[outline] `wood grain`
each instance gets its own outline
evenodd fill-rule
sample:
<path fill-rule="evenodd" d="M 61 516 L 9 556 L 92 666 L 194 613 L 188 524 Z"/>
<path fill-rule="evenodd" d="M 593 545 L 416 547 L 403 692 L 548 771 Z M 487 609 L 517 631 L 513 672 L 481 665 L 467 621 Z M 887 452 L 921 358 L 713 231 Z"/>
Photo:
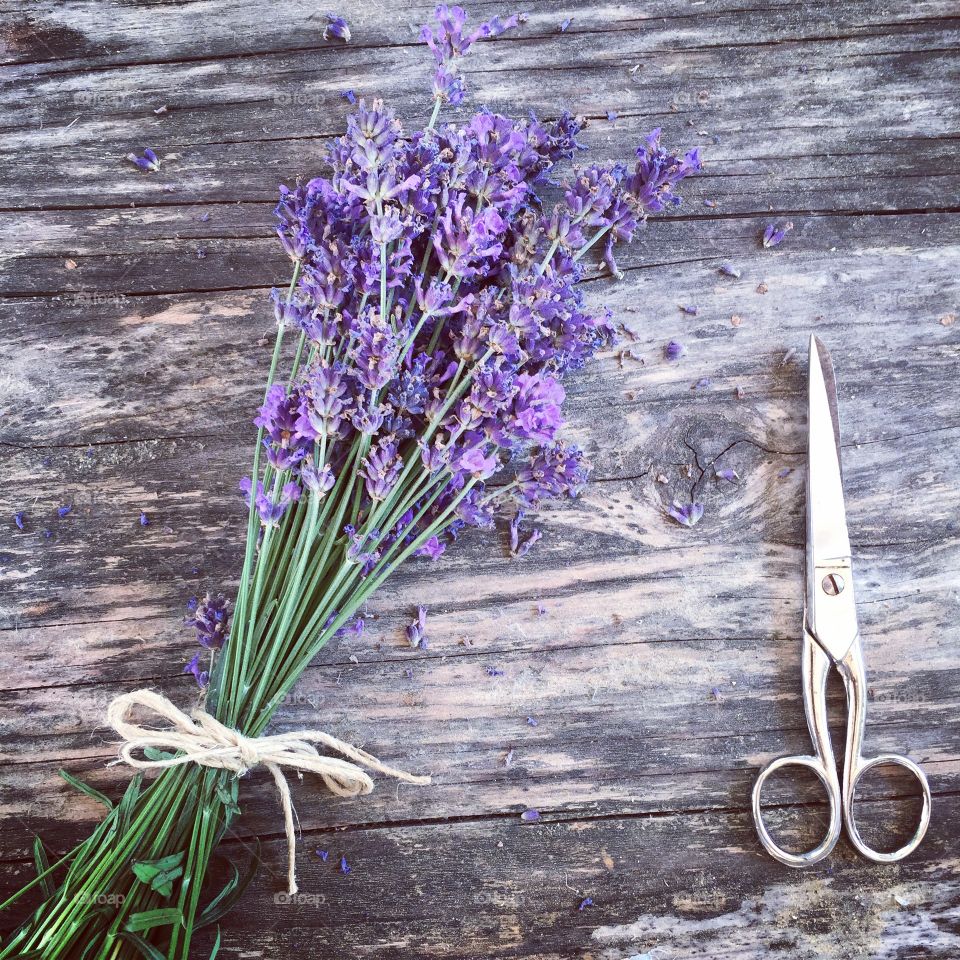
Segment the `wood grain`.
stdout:
<path fill-rule="evenodd" d="M 384 784 L 361 802 L 334 800 L 307 782 L 293 787 L 302 828 L 300 902 L 277 902 L 284 855 L 270 779 L 254 773 L 240 791 L 244 814 L 230 843 L 242 854 L 254 832 L 265 838 L 267 869 L 224 928 L 224 956 L 393 956 L 567 958 L 956 958 L 960 877 L 956 825 L 960 784 L 957 467 L 960 461 L 958 120 L 956 11 L 946 2 L 580 4 L 574 9 L 536 0 L 522 29 L 477 49 L 466 64 L 473 105 L 591 117 L 584 139 L 597 157 L 625 157 L 652 125 L 678 146 L 702 146 L 708 162 L 678 216 L 653 224 L 621 258 L 622 282 L 594 264 L 586 288 L 628 330 L 623 344 L 568 381 L 570 431 L 594 461 L 594 480 L 582 496 L 534 519 L 546 536 L 522 562 L 509 559 L 505 532 L 466 535 L 440 563 L 413 562 L 370 603 L 366 636 L 331 645 L 278 715 L 277 730 L 320 724 L 407 768 L 434 773 L 429 789 Z M 242 522 L 236 479 L 245 472 L 272 319 L 266 295 L 288 269 L 270 233 L 276 182 L 314 173 L 349 108 L 341 94 L 385 95 L 410 125 L 425 119 L 429 62 L 414 37 L 431 4 L 341 4 L 354 32 L 351 45 L 323 43 L 321 14 L 296 1 L 208 0 L 159 4 L 8 2 L 0 29 L 5 76 L 0 88 L 0 324 L 4 345 L 0 384 L 0 792 L 5 890 L 27 878 L 34 832 L 56 853 L 85 834 L 99 810 L 55 775 L 61 765 L 110 793 L 124 784 L 101 713 L 114 694 L 148 683 L 187 703 L 191 687 L 178 673 L 191 648 L 179 621 L 186 597 L 236 582 Z M 931 833 L 915 856 L 891 868 L 868 865 L 843 842 L 828 862 L 801 875 L 763 856 L 747 813 L 752 779 L 766 759 L 806 747 L 797 658 L 802 599 L 805 342 L 813 330 L 829 344 L 839 371 L 845 481 L 870 684 L 868 751 L 906 751 L 927 769 L 935 795 Z M 815 787 L 772 782 L 770 819 L 794 842 L 812 841 L 826 809 Z M 909 781 L 878 776 L 863 788 L 861 817 L 901 834 L 918 809 Z M 410 650 L 402 631 L 418 602 L 430 607 L 430 650 Z M 664 515 L 671 500 L 705 502 L 702 523 L 686 531 Z M 161 173 L 142 176 L 122 157 L 149 144 L 162 155 Z M 787 218 L 796 226 L 780 249 L 760 249 L 765 224 Z M 682 360 L 668 364 L 662 348 L 673 337 L 687 346 Z M 470 7 L 474 17 L 507 11 L 485 0 Z"/>

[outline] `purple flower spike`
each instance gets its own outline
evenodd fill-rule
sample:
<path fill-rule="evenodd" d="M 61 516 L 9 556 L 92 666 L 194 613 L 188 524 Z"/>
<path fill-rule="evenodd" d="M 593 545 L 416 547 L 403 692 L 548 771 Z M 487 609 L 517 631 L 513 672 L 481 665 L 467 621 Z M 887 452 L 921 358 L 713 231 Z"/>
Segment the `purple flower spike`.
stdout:
<path fill-rule="evenodd" d="M 521 21 L 521 14 L 513 15 L 505 20 L 495 17 L 481 24 L 471 32 L 466 33 L 467 14 L 462 7 L 440 4 L 435 8 L 434 23 L 425 25 L 420 32 L 420 39 L 433 52 L 437 65 L 434 81 L 434 96 L 437 101 L 458 104 L 464 99 L 465 89 L 456 61 L 466 55 L 472 45 L 480 39 L 494 37 L 518 26 Z"/>
<path fill-rule="evenodd" d="M 262 482 L 258 482 L 255 498 L 255 503 L 261 522 L 265 526 L 277 525 L 291 504 L 299 500 L 301 492 L 296 483 L 290 482 L 286 483 L 275 499 L 272 495 L 266 493 Z M 245 477 L 240 482 L 240 489 L 244 493 L 246 501 L 250 505 L 251 489 L 250 479 Z"/>
<path fill-rule="evenodd" d="M 541 815 L 538 810 L 532 808 L 524 811 L 521 815 L 521 820 L 528 822 L 533 822 L 539 820 Z"/>
<path fill-rule="evenodd" d="M 772 224 L 768 225 L 765 230 L 762 239 L 762 244 L 764 248 L 771 248 L 780 244 L 783 240 L 788 232 L 793 229 L 793 222 L 787 222 L 779 227 Z"/>
<path fill-rule="evenodd" d="M 142 157 L 132 152 L 126 155 L 126 159 L 143 172 L 155 172 L 159 170 L 160 166 L 160 162 L 156 153 L 151 148 L 145 148 Z"/>
<path fill-rule="evenodd" d="M 703 515 L 704 511 L 704 505 L 696 502 L 687 503 L 682 505 L 675 501 L 667 511 L 670 516 L 680 524 L 687 527 L 693 527 L 699 522 Z"/>
<path fill-rule="evenodd" d="M 325 14 L 327 22 L 322 35 L 324 40 L 329 40 L 333 38 L 341 40 L 345 43 L 351 41 L 351 32 L 348 23 L 344 18 L 331 13 Z"/>
<path fill-rule="evenodd" d="M 229 638 L 228 629 L 231 605 L 223 594 L 212 596 L 208 593 L 198 605 L 195 601 L 192 611 L 192 615 L 184 620 L 185 625 L 195 628 L 198 643 L 209 649 L 221 649 Z"/>
<path fill-rule="evenodd" d="M 670 340 L 667 344 L 664 350 L 664 355 L 668 361 L 675 361 L 681 357 L 685 352 L 685 348 L 682 343 L 676 340 Z"/>

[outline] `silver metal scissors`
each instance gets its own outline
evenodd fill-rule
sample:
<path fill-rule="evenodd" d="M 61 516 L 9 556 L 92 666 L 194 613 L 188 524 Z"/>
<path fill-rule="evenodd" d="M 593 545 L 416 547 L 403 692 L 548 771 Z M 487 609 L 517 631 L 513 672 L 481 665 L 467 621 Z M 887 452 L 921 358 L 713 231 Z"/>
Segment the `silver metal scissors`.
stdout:
<path fill-rule="evenodd" d="M 814 864 L 829 855 L 839 839 L 842 821 L 853 846 L 865 857 L 884 864 L 905 858 L 920 844 L 930 822 L 931 792 L 923 771 L 911 760 L 903 755 L 885 754 L 866 759 L 861 752 L 865 726 L 867 690 L 863 654 L 857 620 L 850 547 L 843 498 L 836 385 L 832 362 L 821 340 L 811 336 L 809 357 L 806 588 L 802 653 L 802 682 L 806 718 L 814 753 L 780 758 L 765 766 L 755 784 L 752 800 L 753 815 L 761 843 L 775 859 L 794 868 Z M 854 818 L 853 803 L 858 780 L 869 770 L 881 764 L 897 764 L 907 769 L 921 783 L 923 803 L 919 824 L 912 838 L 901 848 L 889 853 L 872 850 L 861 838 Z M 826 787 L 830 808 L 830 826 L 824 839 L 809 852 L 795 854 L 782 849 L 771 837 L 763 822 L 760 804 L 762 787 L 771 774 L 790 766 L 810 769 Z M 827 683 L 832 666 L 838 670 L 845 686 L 848 711 L 842 789 L 828 728 Z"/>

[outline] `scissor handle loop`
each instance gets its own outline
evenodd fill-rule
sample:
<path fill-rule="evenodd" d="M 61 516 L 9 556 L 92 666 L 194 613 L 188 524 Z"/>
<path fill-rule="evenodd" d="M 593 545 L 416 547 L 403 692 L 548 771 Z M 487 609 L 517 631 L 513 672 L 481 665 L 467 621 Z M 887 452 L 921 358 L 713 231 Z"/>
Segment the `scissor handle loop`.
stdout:
<path fill-rule="evenodd" d="M 754 785 L 752 797 L 752 811 L 759 839 L 769 854 L 784 865 L 800 868 L 817 863 L 831 853 L 841 833 L 840 790 L 835 771 L 828 770 L 819 756 L 795 755 L 780 758 L 771 762 L 761 771 Z M 763 821 L 761 806 L 761 794 L 763 786 L 769 776 L 788 766 L 806 767 L 815 773 L 826 789 L 830 807 L 830 823 L 826 835 L 818 845 L 809 851 L 797 854 L 785 850 L 779 846 L 769 833 Z"/>
<path fill-rule="evenodd" d="M 915 850 L 922 840 L 928 828 L 931 815 L 931 793 L 927 777 L 918 765 L 907 757 L 897 754 L 882 754 L 868 759 L 860 759 L 854 776 L 850 779 L 845 791 L 843 811 L 848 835 L 852 843 L 862 855 L 876 862 L 891 863 L 903 859 Z M 863 775 L 876 766 L 888 764 L 900 766 L 908 770 L 920 784 L 922 792 L 922 808 L 917 828 L 910 840 L 898 849 L 891 852 L 875 851 L 862 840 L 855 821 L 854 806 L 854 797 L 857 785 Z"/>

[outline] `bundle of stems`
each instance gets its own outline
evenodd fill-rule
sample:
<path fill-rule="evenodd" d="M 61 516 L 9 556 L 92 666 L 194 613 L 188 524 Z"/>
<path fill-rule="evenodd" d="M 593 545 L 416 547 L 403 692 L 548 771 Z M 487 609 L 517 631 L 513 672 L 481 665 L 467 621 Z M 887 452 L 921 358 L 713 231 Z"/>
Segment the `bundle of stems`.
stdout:
<path fill-rule="evenodd" d="M 463 124 L 436 125 L 440 106 L 464 99 L 458 61 L 475 41 L 518 26 L 519 18 L 493 19 L 468 32 L 463 10 L 441 6 L 422 36 L 436 57 L 433 115 L 425 128 L 408 135 L 382 103 L 361 104 L 328 154 L 329 174 L 280 192 L 277 233 L 294 266 L 289 286 L 274 296 L 278 324 L 249 480 L 246 548 L 233 611 L 222 595 L 207 596 L 191 617 L 209 663 L 195 656 L 187 668 L 202 686 L 204 711 L 247 737 L 259 737 L 306 668 L 330 639 L 345 629 L 362 630 L 361 612 L 369 597 L 408 559 L 437 560 L 465 525 L 490 528 L 498 505 L 513 503 L 519 514 L 545 500 L 577 493 L 588 475 L 582 453 L 562 439 L 563 377 L 612 341 L 610 317 L 587 309 L 578 286 L 584 253 L 603 240 L 605 260 L 616 273 L 614 252 L 649 216 L 679 202 L 673 187 L 700 166 L 695 151 L 681 158 L 666 153 L 655 130 L 638 148 L 635 164 L 577 167 L 563 185 L 553 178 L 556 165 L 575 156 L 581 123 L 566 113 L 550 124 L 480 111 Z M 237 901 L 253 872 L 228 863 L 226 885 L 210 892 L 203 880 L 238 812 L 238 779 L 232 771 L 187 763 L 165 769 L 148 783 L 136 774 L 118 804 L 66 774 L 72 784 L 106 805 L 108 813 L 93 833 L 54 864 L 36 841 L 37 877 L 3 906 L 39 892 L 42 902 L 0 948 L 0 958 L 187 958 L 195 931 L 217 922 Z M 548 211 L 541 194 L 548 188 L 563 197 Z M 494 487 L 486 481 L 510 468 L 514 474 Z M 156 763 L 179 759 L 144 751 Z"/>

